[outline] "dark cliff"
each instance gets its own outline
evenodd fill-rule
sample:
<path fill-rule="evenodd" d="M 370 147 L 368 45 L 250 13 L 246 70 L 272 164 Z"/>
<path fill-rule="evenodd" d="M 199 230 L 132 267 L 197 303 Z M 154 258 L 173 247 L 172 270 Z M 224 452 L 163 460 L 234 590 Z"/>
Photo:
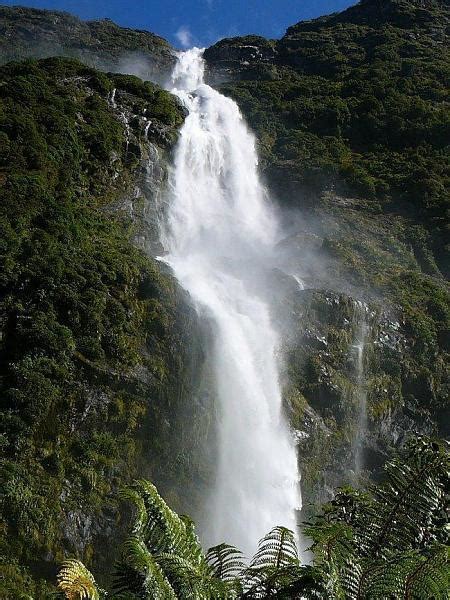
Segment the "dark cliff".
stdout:
<path fill-rule="evenodd" d="M 162 38 L 147 31 L 139 31 L 120 27 L 108 19 L 85 22 L 68 13 L 18 7 L 0 7 L 0 62 L 4 63 L 13 60 L 20 60 L 26 58 L 42 58 L 54 56 L 63 56 L 77 59 L 90 66 L 106 71 L 114 71 L 132 73 L 142 78 L 160 82 L 164 80 L 174 63 L 174 51 L 168 42 Z"/>
<path fill-rule="evenodd" d="M 0 282 L 0 384 L 2 399 L 2 513 L 3 521 L 2 552 L 9 570 L 4 598 L 13 590 L 47 598 L 45 580 L 54 580 L 56 564 L 65 555 L 78 555 L 90 563 L 94 555 L 99 572 L 115 558 L 108 549 L 110 535 L 119 540 L 126 524 L 118 519 L 117 490 L 136 477 L 146 476 L 157 482 L 174 504 L 186 509 L 186 498 L 195 499 L 201 485 L 196 468 L 202 456 L 190 452 L 195 446 L 191 428 L 201 423 L 201 407 L 192 383 L 202 357 L 196 316 L 168 271 L 149 254 L 155 243 L 154 219 L 158 209 L 158 194 L 166 178 L 166 164 L 185 114 L 176 100 L 158 87 L 131 76 L 103 74 L 70 59 L 52 58 L 13 63 L 0 67 L 0 183 L 2 199 L 0 213 L 2 275 Z"/>

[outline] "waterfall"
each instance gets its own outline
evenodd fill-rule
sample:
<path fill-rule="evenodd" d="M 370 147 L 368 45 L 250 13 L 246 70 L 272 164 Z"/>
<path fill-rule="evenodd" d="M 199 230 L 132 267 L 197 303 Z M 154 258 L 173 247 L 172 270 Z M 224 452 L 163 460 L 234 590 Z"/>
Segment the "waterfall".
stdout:
<path fill-rule="evenodd" d="M 356 434 L 354 440 L 354 467 L 355 477 L 358 478 L 364 466 L 364 444 L 367 431 L 368 422 L 367 411 L 367 390 L 364 365 L 364 360 L 365 348 L 368 331 L 368 327 L 366 313 L 366 305 L 359 301 L 355 301 L 355 315 L 354 324 L 355 330 L 353 347 L 355 351 L 355 382 L 357 411 L 356 426 Z"/>
<path fill-rule="evenodd" d="M 180 54 L 173 72 L 171 89 L 183 102 L 189 111 L 176 149 L 170 181 L 168 214 L 160 236 L 167 253 L 163 259 L 170 265 L 178 281 L 189 293 L 200 315 L 207 320 L 213 333 L 213 341 L 210 358 L 214 375 L 215 396 L 218 400 L 217 469 L 202 527 L 204 542 L 211 545 L 224 541 L 235 545 L 248 554 L 253 552 L 259 539 L 274 526 L 281 525 L 296 529 L 295 510 L 300 504 L 299 481 L 295 444 L 283 415 L 277 354 L 279 339 L 271 317 L 268 271 L 279 236 L 279 225 L 258 176 L 255 140 L 247 128 L 236 104 L 203 82 L 204 63 L 201 50 L 195 48 Z"/>

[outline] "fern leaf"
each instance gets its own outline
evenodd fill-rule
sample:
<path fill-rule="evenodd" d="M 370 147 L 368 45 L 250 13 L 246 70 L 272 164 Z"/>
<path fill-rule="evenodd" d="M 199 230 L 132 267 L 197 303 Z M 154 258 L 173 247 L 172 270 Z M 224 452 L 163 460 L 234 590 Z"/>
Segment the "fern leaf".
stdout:
<path fill-rule="evenodd" d="M 97 587 L 93 576 L 89 570 L 79 560 L 73 559 L 67 559 L 63 564 L 57 576 L 58 588 L 65 593 L 67 600 L 99 600 L 99 591 Z"/>
<path fill-rule="evenodd" d="M 158 563 L 149 551 L 143 542 L 136 537 L 132 536 L 123 545 L 122 559 L 117 568 L 114 587 L 119 592 L 129 592 L 140 594 L 143 592 L 155 600 L 176 600 L 177 597 L 169 581 Z"/>
<path fill-rule="evenodd" d="M 242 559 L 242 553 L 233 546 L 225 544 L 220 544 L 220 545 L 210 548 L 207 553 L 206 559 L 211 568 L 213 576 L 214 576 L 224 581 L 235 579 L 244 570 L 245 565 Z"/>
<path fill-rule="evenodd" d="M 285 527 L 278 526 L 273 529 L 261 539 L 258 545 L 258 550 L 251 562 L 250 567 L 275 567 L 276 569 L 293 564 L 299 564 L 298 557 L 298 552 L 293 532 Z"/>

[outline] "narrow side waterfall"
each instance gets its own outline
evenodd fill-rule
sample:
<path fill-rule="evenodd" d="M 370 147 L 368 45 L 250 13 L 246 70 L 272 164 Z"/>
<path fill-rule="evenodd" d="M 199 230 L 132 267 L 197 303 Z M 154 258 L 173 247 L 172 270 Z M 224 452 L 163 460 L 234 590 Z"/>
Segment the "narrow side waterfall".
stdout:
<path fill-rule="evenodd" d="M 212 488 L 203 528 L 205 544 L 212 545 L 224 541 L 235 545 L 248 555 L 255 551 L 258 540 L 274 526 L 281 525 L 296 529 L 295 510 L 300 504 L 299 480 L 295 445 L 282 413 L 282 400 L 277 359 L 279 340 L 271 318 L 269 285 L 267 279 L 279 234 L 277 221 L 258 176 L 255 140 L 247 128 L 235 102 L 219 93 L 203 82 L 204 65 L 201 50 L 195 48 L 180 54 L 172 78 L 172 91 L 182 99 L 189 113 L 182 129 L 176 152 L 170 183 L 170 203 L 166 222 L 161 235 L 167 254 L 164 259 L 172 268 L 181 285 L 189 292 L 199 312 L 211 325 L 214 338 L 212 359 L 215 391 L 219 406 L 217 478 Z"/>
<path fill-rule="evenodd" d="M 364 359 L 365 349 L 368 332 L 368 327 L 366 315 L 366 305 L 359 301 L 355 301 L 355 336 L 354 340 L 355 362 L 355 375 L 357 412 L 356 433 L 354 441 L 354 472 L 357 479 L 364 467 L 364 443 L 367 430 L 368 421 L 367 412 L 367 390 L 364 365 Z"/>

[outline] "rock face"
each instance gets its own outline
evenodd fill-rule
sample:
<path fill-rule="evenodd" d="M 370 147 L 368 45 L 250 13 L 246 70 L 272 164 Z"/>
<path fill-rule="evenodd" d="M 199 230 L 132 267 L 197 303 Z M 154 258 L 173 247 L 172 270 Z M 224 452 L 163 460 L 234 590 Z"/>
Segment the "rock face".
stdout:
<path fill-rule="evenodd" d="M 202 461 L 201 438 L 193 433 L 193 426 L 208 435 L 208 420 L 194 378 L 202 363 L 199 325 L 187 299 L 165 267 L 154 259 L 156 219 L 167 172 L 168 157 L 185 114 L 177 100 L 161 89 L 131 76 L 105 75 L 72 60 L 56 58 L 1 66 L 1 163 L 2 211 L 0 217 L 3 269 L 0 285 L 0 316 L 1 390 L 4 401 L 2 431 L 5 537 L 2 541 L 11 570 L 10 590 L 32 590 L 28 575 L 17 564 L 33 568 L 37 578 L 55 579 L 56 563 L 69 554 L 94 562 L 97 572 L 108 571 L 127 523 L 119 518 L 117 490 L 138 476 L 153 479 L 173 504 L 183 510 L 201 494 Z"/>
<path fill-rule="evenodd" d="M 304 495 L 307 501 L 325 500 L 336 485 L 348 482 L 355 463 L 359 422 L 357 378 L 355 372 L 355 337 L 360 303 L 367 309 L 363 392 L 366 404 L 362 478 L 375 476 L 380 463 L 411 430 L 447 436 L 447 385 L 443 367 L 448 358 L 447 334 L 449 319 L 448 289 L 443 277 L 448 271 L 443 217 L 448 201 L 444 192 L 448 175 L 441 158 L 446 144 L 433 123 L 442 116 L 438 129 L 446 132 L 449 109 L 443 94 L 442 81 L 447 74 L 449 3 L 436 1 L 365 0 L 343 12 L 292 26 L 280 40 L 247 37 L 222 40 L 205 52 L 210 80 L 237 101 L 259 140 L 262 169 L 283 215 L 289 236 L 281 243 L 287 260 L 283 270 L 295 276 L 284 300 L 286 329 L 286 401 L 298 436 Z"/>
<path fill-rule="evenodd" d="M 343 196 L 359 197 L 371 202 L 373 209 L 410 216 L 411 224 L 426 229 L 421 235 L 442 273 L 449 274 L 445 246 L 446 166 L 442 159 L 446 141 L 448 107 L 442 82 L 447 77 L 449 12 L 447 3 L 412 3 L 402 0 L 377 1 L 369 0 L 338 14 L 298 24 L 288 29 L 284 37 L 273 41 L 247 37 L 223 40 L 205 51 L 210 79 L 237 100 L 258 136 L 263 165 L 272 188 L 283 203 L 316 202 L 324 190 L 335 190 Z"/>
<path fill-rule="evenodd" d="M 4 63 L 13 60 L 21 60 L 27 58 L 43 58 L 53 56 L 63 56 L 77 59 L 90 66 L 106 71 L 115 71 L 134 74 L 144 79 L 162 82 L 170 72 L 175 60 L 173 49 L 165 39 L 146 31 L 139 31 L 120 27 L 108 19 L 85 22 L 67 13 L 17 7 L 0 7 L 0 62 Z"/>
<path fill-rule="evenodd" d="M 241 38 L 224 39 L 206 50 L 204 55 L 211 68 L 209 75 L 210 81 L 213 85 L 219 85 L 225 81 L 235 81 L 241 79 L 270 79 L 275 73 L 274 66 L 278 59 L 277 42 L 258 36 L 248 36 Z"/>
<path fill-rule="evenodd" d="M 280 277 L 279 318 L 284 331 L 286 406 L 297 435 L 306 518 L 312 505 L 327 500 L 337 486 L 347 483 L 359 484 L 376 476 L 380 466 L 397 446 L 413 431 L 446 437 L 446 379 L 443 369 L 445 350 L 438 335 L 426 342 L 416 320 L 430 323 L 428 313 L 417 308 L 423 301 L 420 290 L 424 285 L 430 298 L 445 310 L 448 296 L 441 282 L 423 275 L 408 244 L 401 241 L 397 224 L 382 218 L 364 216 L 351 199 L 338 198 L 330 193 L 317 207 L 303 212 L 293 230 L 298 230 L 280 243 L 282 271 L 293 275 Z M 366 278 L 369 270 L 374 278 Z"/>

